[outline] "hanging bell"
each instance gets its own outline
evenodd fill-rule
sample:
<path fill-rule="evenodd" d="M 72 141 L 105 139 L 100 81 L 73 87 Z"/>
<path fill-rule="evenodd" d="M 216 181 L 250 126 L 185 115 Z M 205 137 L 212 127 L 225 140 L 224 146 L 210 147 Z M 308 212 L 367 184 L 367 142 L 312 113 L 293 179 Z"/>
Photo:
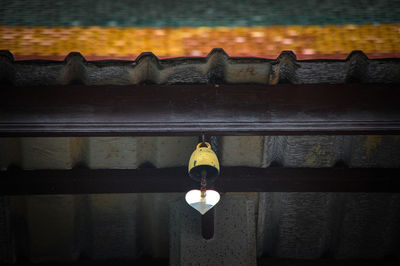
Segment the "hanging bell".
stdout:
<path fill-rule="evenodd" d="M 202 173 L 204 176 L 204 170 L 206 173 L 205 177 L 208 181 L 212 181 L 219 175 L 220 169 L 219 162 L 215 152 L 211 149 L 211 145 L 207 142 L 202 142 L 197 145 L 196 148 L 192 154 L 189 161 L 188 170 L 189 176 L 193 179 L 200 182 L 202 178 Z"/>

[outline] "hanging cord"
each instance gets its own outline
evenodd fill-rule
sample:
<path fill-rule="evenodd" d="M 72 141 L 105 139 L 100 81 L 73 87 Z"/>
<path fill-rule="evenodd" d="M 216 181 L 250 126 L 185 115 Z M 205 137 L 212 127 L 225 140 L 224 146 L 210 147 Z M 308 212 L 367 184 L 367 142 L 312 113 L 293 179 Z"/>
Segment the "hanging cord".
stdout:
<path fill-rule="evenodd" d="M 206 191 L 207 179 L 206 181 L 207 172 L 204 168 L 201 172 L 201 198 L 204 199 L 205 199 L 206 195 Z M 202 141 L 202 145 L 205 145 L 205 134 L 203 133 L 201 137 Z"/>
<path fill-rule="evenodd" d="M 205 198 L 206 194 L 206 187 L 207 183 L 206 178 L 207 172 L 204 168 L 201 173 L 201 197 L 204 198 Z"/>

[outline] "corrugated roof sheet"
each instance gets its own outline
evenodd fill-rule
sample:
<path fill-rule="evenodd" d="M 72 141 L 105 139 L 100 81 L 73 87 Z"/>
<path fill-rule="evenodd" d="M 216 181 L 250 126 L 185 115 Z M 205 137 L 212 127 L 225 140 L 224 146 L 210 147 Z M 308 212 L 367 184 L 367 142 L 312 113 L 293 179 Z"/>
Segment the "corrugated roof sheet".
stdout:
<path fill-rule="evenodd" d="M 133 61 L 121 61 L 117 60 L 101 61 L 87 61 L 80 53 L 71 53 L 62 61 L 31 60 L 23 61 L 14 61 L 11 53 L 7 51 L 0 52 L 0 81 L 17 86 L 37 86 L 78 83 L 88 85 L 124 85 L 144 83 L 165 84 L 198 83 L 248 83 L 271 84 L 283 83 L 302 84 L 358 82 L 371 83 L 395 83 L 400 82 L 400 59 L 368 59 L 362 52 L 356 51 L 350 54 L 346 60 L 297 60 L 295 55 L 291 52 L 284 52 L 275 60 L 256 58 L 231 58 L 221 49 L 214 49 L 206 58 L 177 58 L 161 60 L 151 53 L 144 53 Z"/>

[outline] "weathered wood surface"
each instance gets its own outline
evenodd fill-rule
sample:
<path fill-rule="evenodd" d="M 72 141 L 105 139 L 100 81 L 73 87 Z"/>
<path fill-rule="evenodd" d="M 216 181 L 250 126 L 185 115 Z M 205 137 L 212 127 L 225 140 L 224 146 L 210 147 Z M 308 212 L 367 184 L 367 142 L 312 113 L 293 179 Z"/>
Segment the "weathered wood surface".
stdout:
<path fill-rule="evenodd" d="M 92 136 L 97 135 L 110 136 L 133 135 L 200 135 L 204 133 L 211 135 L 245 135 L 340 134 L 395 134 L 400 132 L 400 93 L 396 84 L 319 84 L 297 85 L 283 84 L 272 86 L 250 84 L 246 85 L 167 85 L 107 86 L 88 86 L 24 87 L 6 87 L 0 89 L 0 136 Z"/>
<path fill-rule="evenodd" d="M 12 170 L 0 172 L 0 194 L 7 195 L 52 194 L 85 194 L 108 193 L 130 193 L 185 192 L 200 185 L 187 178 L 187 167 L 176 167 L 174 168 L 153 168 L 122 170 L 124 169 L 100 169 L 94 170 L 84 169 L 62 170 Z M 267 168 L 233 167 L 224 167 L 216 181 L 208 186 L 223 192 L 400 192 L 400 168 L 281 168 L 277 167 Z"/>

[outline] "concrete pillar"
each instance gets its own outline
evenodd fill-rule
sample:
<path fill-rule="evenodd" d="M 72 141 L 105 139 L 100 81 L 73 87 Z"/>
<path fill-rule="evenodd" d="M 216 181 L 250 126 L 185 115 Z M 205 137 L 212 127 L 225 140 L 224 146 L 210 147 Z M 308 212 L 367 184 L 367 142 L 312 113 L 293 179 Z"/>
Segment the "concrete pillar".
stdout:
<path fill-rule="evenodd" d="M 254 203 L 248 199 L 243 195 L 232 195 L 226 194 L 221 196 L 221 200 L 215 208 L 214 235 L 210 240 L 203 239 L 201 232 L 201 215 L 187 204 L 183 198 L 170 204 L 170 265 L 198 265 L 217 266 L 227 265 L 231 266 L 240 265 L 245 265 L 247 266 L 256 265 L 256 247 L 255 232 Z"/>

